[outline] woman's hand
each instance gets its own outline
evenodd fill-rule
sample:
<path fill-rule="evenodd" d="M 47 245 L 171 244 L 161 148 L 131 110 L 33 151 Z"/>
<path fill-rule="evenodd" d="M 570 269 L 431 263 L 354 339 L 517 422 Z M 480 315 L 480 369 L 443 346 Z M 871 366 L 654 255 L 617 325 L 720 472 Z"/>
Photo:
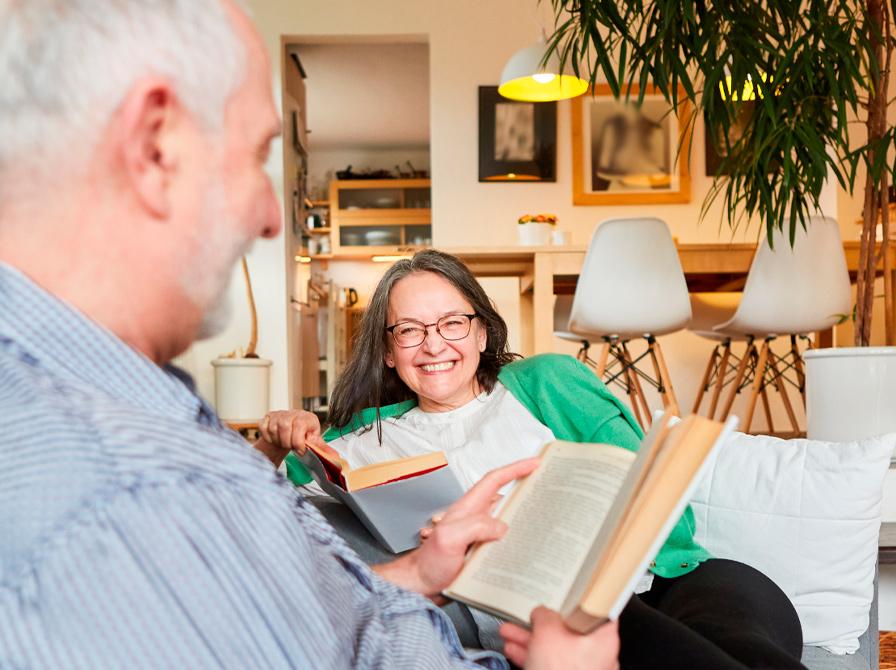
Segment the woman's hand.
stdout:
<path fill-rule="evenodd" d="M 618 670 L 619 639 L 617 622 L 609 622 L 588 634 L 580 634 L 567 628 L 559 614 L 545 607 L 537 607 L 531 614 L 532 632 L 514 624 L 506 623 L 501 625 L 499 632 L 505 642 L 504 655 L 515 664 L 528 670 L 575 670 L 579 669 L 598 670 Z"/>
<path fill-rule="evenodd" d="M 499 490 L 509 482 L 529 474 L 538 466 L 539 458 L 529 458 L 491 471 L 450 507 L 445 512 L 431 530 L 426 541 L 417 549 L 388 564 L 373 567 L 381 576 L 403 587 L 440 602 L 442 598 L 439 594 L 453 582 L 464 563 L 466 552 L 473 543 L 498 539 L 503 536 L 507 528 L 506 524 L 490 515 Z"/>
<path fill-rule="evenodd" d="M 277 468 L 289 452 L 294 451 L 301 455 L 306 451 L 306 443 L 310 443 L 325 450 L 329 449 L 321 437 L 321 427 L 317 416 L 310 412 L 302 410 L 270 411 L 261 421 L 259 425 L 259 439 L 253 446 L 269 458 Z"/>

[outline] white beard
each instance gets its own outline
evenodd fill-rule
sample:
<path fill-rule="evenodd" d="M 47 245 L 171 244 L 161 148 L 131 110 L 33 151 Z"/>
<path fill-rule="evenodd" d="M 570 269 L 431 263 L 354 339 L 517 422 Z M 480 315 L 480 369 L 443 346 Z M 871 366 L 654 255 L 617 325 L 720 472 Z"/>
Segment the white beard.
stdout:
<path fill-rule="evenodd" d="M 229 323 L 233 310 L 230 285 L 236 262 L 251 249 L 253 240 L 234 234 L 240 227 L 227 211 L 226 196 L 219 183 L 215 182 L 207 190 L 200 221 L 193 242 L 193 261 L 184 270 L 181 278 L 185 290 L 203 313 L 197 339 L 205 339 L 221 333 Z"/>

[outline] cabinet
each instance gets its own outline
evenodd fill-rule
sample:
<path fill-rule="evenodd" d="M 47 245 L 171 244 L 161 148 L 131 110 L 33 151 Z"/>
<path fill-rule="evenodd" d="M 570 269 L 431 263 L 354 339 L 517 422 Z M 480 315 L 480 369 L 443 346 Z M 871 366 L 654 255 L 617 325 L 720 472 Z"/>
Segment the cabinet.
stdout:
<path fill-rule="evenodd" d="M 393 254 L 430 246 L 432 237 L 431 220 L 431 192 L 429 179 L 388 179 L 384 180 L 335 180 L 330 183 L 329 207 L 332 251 L 334 256 Z"/>

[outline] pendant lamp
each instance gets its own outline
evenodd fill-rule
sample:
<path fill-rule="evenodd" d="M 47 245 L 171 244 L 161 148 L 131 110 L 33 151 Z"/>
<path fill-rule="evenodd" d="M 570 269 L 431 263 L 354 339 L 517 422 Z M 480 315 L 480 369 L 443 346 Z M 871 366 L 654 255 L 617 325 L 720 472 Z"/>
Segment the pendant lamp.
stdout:
<path fill-rule="evenodd" d="M 574 75 L 561 73 L 559 57 L 553 53 L 546 64 L 541 64 L 547 50 L 547 45 L 544 39 L 540 39 L 534 44 L 518 51 L 509 59 L 502 72 L 498 93 L 503 97 L 514 100 L 536 102 L 554 101 L 576 97 L 586 92 L 589 86 L 588 82 Z"/>

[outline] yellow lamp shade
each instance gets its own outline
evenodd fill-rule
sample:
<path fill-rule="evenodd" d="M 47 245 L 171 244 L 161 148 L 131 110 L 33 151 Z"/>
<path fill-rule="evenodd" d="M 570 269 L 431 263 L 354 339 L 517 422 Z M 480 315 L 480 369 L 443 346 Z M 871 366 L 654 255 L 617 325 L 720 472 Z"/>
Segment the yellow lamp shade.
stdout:
<path fill-rule="evenodd" d="M 588 82 L 571 74 L 561 73 L 559 59 L 556 54 L 552 54 L 546 65 L 542 66 L 541 62 L 547 50 L 547 46 L 543 39 L 534 44 L 517 52 L 509 59 L 502 72 L 498 93 L 505 98 L 521 101 L 540 102 L 553 101 L 575 97 L 586 92 L 589 86 Z"/>

